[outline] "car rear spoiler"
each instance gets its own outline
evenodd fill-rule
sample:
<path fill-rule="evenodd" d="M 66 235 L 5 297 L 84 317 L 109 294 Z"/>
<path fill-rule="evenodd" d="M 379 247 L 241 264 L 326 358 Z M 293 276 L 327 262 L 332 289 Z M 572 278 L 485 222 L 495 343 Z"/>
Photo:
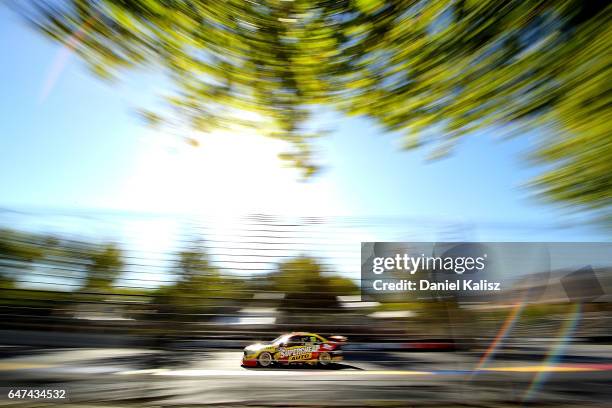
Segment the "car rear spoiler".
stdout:
<path fill-rule="evenodd" d="M 334 336 L 330 336 L 329 339 L 330 340 L 337 342 L 345 342 L 347 341 L 347 337 L 343 336 L 339 336 L 335 335 Z"/>

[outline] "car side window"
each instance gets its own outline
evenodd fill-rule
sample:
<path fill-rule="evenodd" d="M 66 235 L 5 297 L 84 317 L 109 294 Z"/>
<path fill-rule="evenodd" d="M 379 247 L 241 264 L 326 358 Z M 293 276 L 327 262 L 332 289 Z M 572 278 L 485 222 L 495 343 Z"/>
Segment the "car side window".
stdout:
<path fill-rule="evenodd" d="M 302 339 L 298 336 L 291 336 L 287 341 L 287 346 L 291 347 L 292 346 L 297 346 L 302 344 Z"/>

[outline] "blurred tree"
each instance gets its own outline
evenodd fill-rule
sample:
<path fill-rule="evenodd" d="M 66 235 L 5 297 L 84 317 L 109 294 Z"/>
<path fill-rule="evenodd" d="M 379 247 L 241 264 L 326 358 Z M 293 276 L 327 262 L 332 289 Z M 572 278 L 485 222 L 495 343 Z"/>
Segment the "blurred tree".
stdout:
<path fill-rule="evenodd" d="M 359 294 L 359 288 L 352 280 L 339 276 L 331 276 L 324 274 L 325 268 L 315 259 L 307 257 L 299 257 L 287 261 L 279 265 L 278 271 L 268 277 L 269 286 L 272 290 L 284 293 L 283 308 L 290 313 L 296 307 L 300 314 L 305 309 L 315 308 L 320 309 L 327 309 L 332 312 L 340 307 L 337 296 Z"/>
<path fill-rule="evenodd" d="M 83 254 L 87 262 L 85 282 L 83 288 L 86 291 L 95 291 L 108 294 L 111 290 L 116 279 L 120 275 L 123 266 L 122 251 L 116 245 L 112 244 L 106 244 L 89 249 Z"/>
<path fill-rule="evenodd" d="M 157 290 L 154 302 L 159 312 L 168 314 L 167 318 L 172 319 L 171 314 L 177 319 L 195 319 L 186 315 L 186 313 L 196 313 L 201 314 L 194 320 L 208 320 L 213 314 L 224 311 L 217 309 L 221 306 L 237 306 L 240 300 L 246 296 L 242 280 L 223 275 L 210 264 L 205 248 L 199 242 L 195 242 L 191 247 L 178 253 L 174 273 L 177 279 L 175 283 Z"/>
<path fill-rule="evenodd" d="M 42 258 L 44 254 L 44 247 L 45 237 L 4 229 L 0 229 L 0 287 L 5 288 L 12 288 L 16 282 L 24 272 L 28 271 L 32 263 Z"/>
<path fill-rule="evenodd" d="M 555 201 L 610 214 L 612 199 L 612 140 L 610 63 L 608 51 L 612 46 L 610 27 L 612 5 L 608 1 L 440 0 L 270 0 L 258 2 L 238 0 L 214 1 L 37 0 L 14 3 L 27 18 L 52 38 L 67 45 L 88 62 L 95 73 L 107 79 L 122 69 L 154 64 L 168 72 L 177 93 L 168 97 L 170 110 L 143 113 L 149 123 L 188 123 L 197 130 L 257 124 L 264 134 L 290 141 L 296 149 L 282 156 L 310 175 L 317 169 L 306 124 L 311 107 L 327 103 L 346 113 L 371 116 L 390 130 L 401 132 L 405 148 L 434 144 L 433 158 L 446 153 L 461 136 L 494 124 L 519 134 L 526 126 L 544 129 L 540 148 L 532 155 L 537 162 L 547 164 L 547 171 L 533 183 L 541 194 Z"/>

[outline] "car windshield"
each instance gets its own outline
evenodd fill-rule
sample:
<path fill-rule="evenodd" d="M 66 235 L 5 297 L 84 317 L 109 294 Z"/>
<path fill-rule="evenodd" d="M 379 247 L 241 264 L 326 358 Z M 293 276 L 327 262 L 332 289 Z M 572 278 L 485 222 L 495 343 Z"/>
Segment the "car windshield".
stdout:
<path fill-rule="evenodd" d="M 290 336 L 287 334 L 283 334 L 272 341 L 271 343 L 276 344 L 278 344 L 285 341 Z"/>

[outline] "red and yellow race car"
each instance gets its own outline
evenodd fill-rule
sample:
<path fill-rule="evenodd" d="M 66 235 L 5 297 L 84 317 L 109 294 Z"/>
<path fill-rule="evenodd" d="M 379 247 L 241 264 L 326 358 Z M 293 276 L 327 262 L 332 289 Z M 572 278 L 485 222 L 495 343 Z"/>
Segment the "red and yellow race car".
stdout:
<path fill-rule="evenodd" d="M 314 365 L 315 364 L 325 366 L 342 360 L 342 347 L 346 341 L 346 337 L 340 336 L 332 336 L 327 339 L 317 334 L 305 332 L 294 332 L 292 333 L 284 334 L 269 343 L 259 343 L 250 345 L 245 347 L 241 365 L 247 367 L 268 367 L 274 364 L 306 363 Z"/>

